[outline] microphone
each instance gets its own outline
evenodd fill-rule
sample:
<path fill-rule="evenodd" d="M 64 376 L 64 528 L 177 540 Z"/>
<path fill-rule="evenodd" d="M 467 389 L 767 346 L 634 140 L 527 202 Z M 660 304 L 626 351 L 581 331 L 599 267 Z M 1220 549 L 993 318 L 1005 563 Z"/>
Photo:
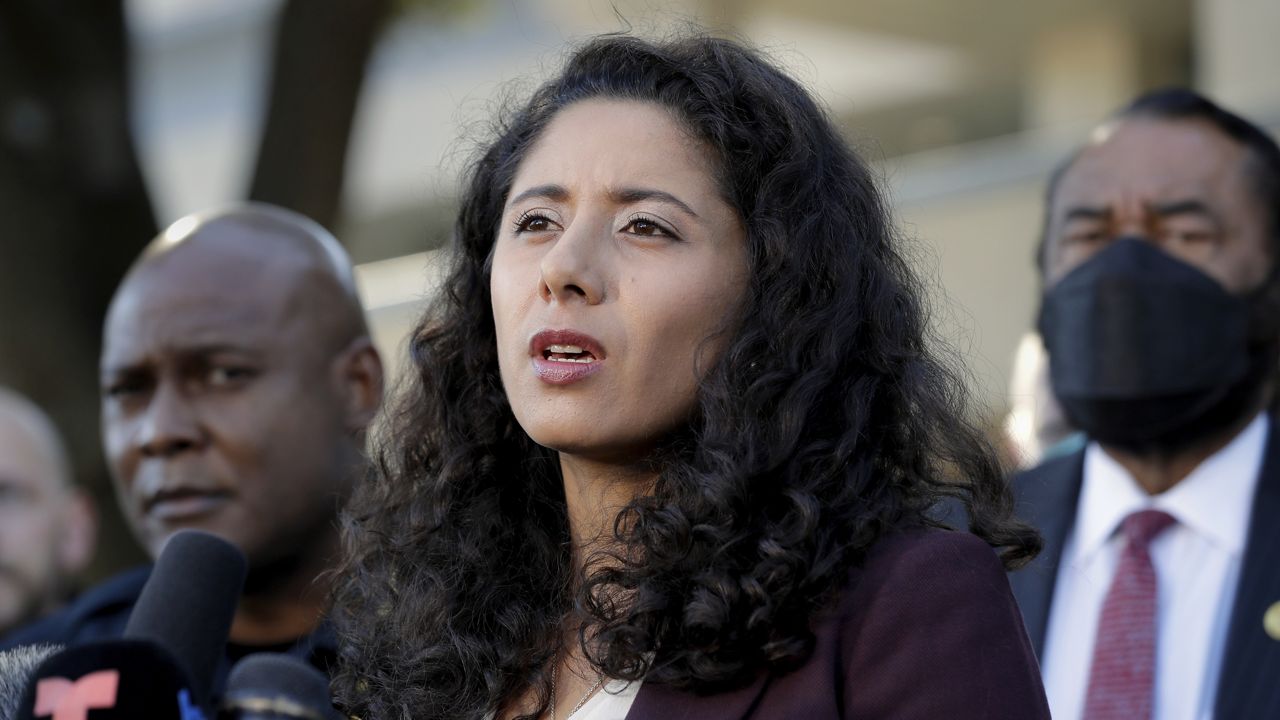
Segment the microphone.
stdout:
<path fill-rule="evenodd" d="M 15 647 L 0 653 L 0 720 L 14 720 L 17 715 L 25 687 L 39 665 L 48 658 L 62 650 L 62 646 L 47 644 L 35 644 Z"/>
<path fill-rule="evenodd" d="M 87 720 L 92 710 L 94 719 L 204 720 L 214 670 L 220 660 L 246 573 L 246 560 L 237 548 L 209 533 L 184 529 L 173 536 L 166 544 L 126 626 L 123 639 L 90 643 L 67 649 L 43 661 L 28 684 L 17 715 L 20 720 Z"/>
<path fill-rule="evenodd" d="M 141 592 L 123 632 L 123 638 L 152 641 L 171 652 L 191 676 L 195 698 L 201 706 L 209 704 L 214 676 L 221 660 L 247 573 L 247 562 L 238 548 L 211 533 L 184 529 L 172 536 L 164 546 L 152 574 Z"/>
<path fill-rule="evenodd" d="M 341 720 L 342 716 L 333 708 L 328 688 L 328 680 L 321 672 L 302 660 L 278 653 L 258 653 L 246 657 L 232 668 L 218 720 Z"/>

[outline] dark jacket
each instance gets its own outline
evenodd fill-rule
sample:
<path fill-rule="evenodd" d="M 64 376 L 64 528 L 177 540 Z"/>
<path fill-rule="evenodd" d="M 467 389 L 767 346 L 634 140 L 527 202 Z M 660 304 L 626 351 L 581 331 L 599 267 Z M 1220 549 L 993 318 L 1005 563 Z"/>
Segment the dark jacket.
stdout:
<path fill-rule="evenodd" d="M 816 646 L 810 659 L 799 669 L 781 676 L 763 675 L 745 689 L 702 696 L 644 683 L 627 717 L 631 720 L 773 720 L 796 719 L 806 720 L 891 718 L 897 720 L 1032 720 L 1050 718 L 1039 671 L 1001 565 L 990 547 L 970 533 L 932 530 L 894 536 L 878 542 L 840 600 L 815 626 Z"/>
<path fill-rule="evenodd" d="M 1267 635 L 1262 618 L 1280 598 L 1280 424 L 1273 415 L 1264 460 L 1252 508 L 1239 583 L 1230 620 L 1215 703 L 1215 717 L 1225 720 L 1239 718 L 1280 718 L 1280 641 Z M 1062 549 L 1074 523 L 1083 479 L 1084 451 L 1052 460 L 1013 478 L 1020 516 L 1040 529 L 1045 541 L 1044 551 L 1030 566 L 1011 575 L 1010 579 L 1037 654 L 1042 653 Z"/>
<path fill-rule="evenodd" d="M 16 630 L 0 639 L 0 651 L 19 645 L 38 643 L 51 643 L 67 645 L 120 638 L 133 608 L 151 572 L 151 566 L 144 566 L 121 573 L 88 590 L 67 607 L 52 615 Z M 322 624 L 315 632 L 292 643 L 264 648 L 228 645 L 211 689 L 215 699 L 221 696 L 231 666 L 242 657 L 253 652 L 282 652 L 305 660 L 325 672 L 334 666 L 336 655 L 336 640 L 330 627 Z"/>

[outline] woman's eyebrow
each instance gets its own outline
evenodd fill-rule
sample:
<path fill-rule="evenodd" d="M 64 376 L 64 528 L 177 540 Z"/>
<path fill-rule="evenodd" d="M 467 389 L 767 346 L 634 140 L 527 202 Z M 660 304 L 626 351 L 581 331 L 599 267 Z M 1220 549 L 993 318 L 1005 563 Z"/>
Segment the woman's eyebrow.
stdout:
<path fill-rule="evenodd" d="M 625 204 L 651 200 L 672 205 L 695 218 L 700 217 L 691 207 L 670 193 L 656 189 L 626 187 L 611 190 L 609 194 L 614 201 L 620 204 Z"/>
<path fill-rule="evenodd" d="M 611 189 L 607 194 L 614 203 L 626 204 L 650 200 L 672 205 L 695 219 L 701 217 L 690 206 L 671 193 L 653 188 L 633 187 Z M 550 183 L 534 186 L 521 192 L 509 200 L 508 206 L 533 198 L 542 198 L 558 202 L 565 202 L 569 197 L 569 191 L 563 186 Z"/>
<path fill-rule="evenodd" d="M 509 201 L 507 205 L 512 205 L 531 198 L 543 198 L 559 202 L 563 202 L 568 198 L 569 194 L 568 190 L 562 186 L 554 184 L 545 184 L 532 187 L 518 194 Z"/>

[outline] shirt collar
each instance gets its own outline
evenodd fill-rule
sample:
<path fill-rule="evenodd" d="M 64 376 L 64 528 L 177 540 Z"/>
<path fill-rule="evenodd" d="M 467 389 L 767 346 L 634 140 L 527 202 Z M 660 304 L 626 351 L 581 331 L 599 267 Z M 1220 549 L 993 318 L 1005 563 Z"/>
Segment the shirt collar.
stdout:
<path fill-rule="evenodd" d="M 1182 525 L 1230 553 L 1242 552 L 1246 537 L 1252 502 L 1265 454 L 1270 418 L 1261 412 L 1248 426 L 1219 451 L 1202 462 L 1185 478 L 1171 489 L 1154 497 L 1147 495 L 1128 472 L 1095 442 L 1090 442 L 1085 452 L 1083 486 L 1075 530 L 1075 560 L 1086 561 L 1109 541 L 1125 517 L 1138 510 L 1152 508 L 1167 511 Z"/>

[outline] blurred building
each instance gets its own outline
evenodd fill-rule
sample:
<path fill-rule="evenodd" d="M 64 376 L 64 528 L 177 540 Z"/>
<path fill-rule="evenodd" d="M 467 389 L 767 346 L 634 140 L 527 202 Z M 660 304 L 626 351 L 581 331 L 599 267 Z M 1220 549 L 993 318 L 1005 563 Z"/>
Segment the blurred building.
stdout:
<path fill-rule="evenodd" d="M 1280 3 L 1276 0 L 1044 0 L 1032 3 L 922 0 L 705 0 L 679 3 L 656 0 L 478 0 L 474 2 L 412 2 L 382 38 L 367 81 L 351 148 L 341 234 L 360 263 L 359 279 L 379 341 L 395 364 L 407 329 L 438 271 L 438 249 L 447 239 L 458 175 L 503 98 L 519 97 L 557 65 L 567 43 L 594 33 L 632 28 L 639 33 L 668 33 L 694 24 L 754 42 L 788 67 L 827 103 L 856 147 L 882 167 L 916 262 L 936 287 L 936 323 L 969 363 L 982 413 L 991 418 L 1008 406 L 1007 382 L 1019 337 L 1033 322 L 1039 290 L 1031 259 L 1039 231 L 1041 193 L 1046 174 L 1093 123 L 1143 89 L 1168 84 L 1192 84 L 1246 115 L 1280 129 L 1280 87 L 1271 76 L 1280 63 Z M 196 208 L 243 196 L 259 128 L 272 22 L 279 4 L 266 0 L 131 0 L 131 29 L 135 39 L 136 134 L 161 225 Z"/>

